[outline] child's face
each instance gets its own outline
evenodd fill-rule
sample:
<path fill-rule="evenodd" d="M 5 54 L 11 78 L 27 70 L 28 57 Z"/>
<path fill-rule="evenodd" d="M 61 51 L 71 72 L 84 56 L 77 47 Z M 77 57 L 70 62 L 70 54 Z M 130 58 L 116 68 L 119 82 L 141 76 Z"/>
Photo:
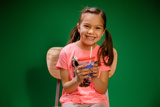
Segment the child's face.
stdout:
<path fill-rule="evenodd" d="M 80 40 L 83 44 L 91 46 L 98 42 L 101 38 L 103 35 L 105 31 L 104 26 L 103 28 L 104 23 L 102 17 L 100 15 L 88 13 L 84 13 L 86 14 L 83 14 L 81 23 L 79 24 L 81 25 L 77 24 L 78 30 L 78 31 L 80 34 Z"/>

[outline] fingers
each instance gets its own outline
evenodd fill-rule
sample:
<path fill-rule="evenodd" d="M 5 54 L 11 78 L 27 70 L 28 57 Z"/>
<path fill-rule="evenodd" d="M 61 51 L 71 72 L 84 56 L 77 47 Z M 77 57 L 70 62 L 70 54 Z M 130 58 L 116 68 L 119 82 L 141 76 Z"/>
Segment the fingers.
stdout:
<path fill-rule="evenodd" d="M 80 65 L 76 68 L 79 69 L 81 69 L 85 67 L 85 65 Z"/>
<path fill-rule="evenodd" d="M 81 69 L 77 70 L 77 75 L 81 76 L 85 76 L 89 74 L 89 70 L 87 69 Z"/>
<path fill-rule="evenodd" d="M 83 69 L 81 69 L 85 67 L 85 65 L 79 65 L 77 68 L 77 76 L 79 81 L 82 82 L 83 82 L 83 80 L 89 77 L 88 74 L 89 74 L 89 70 L 87 68 Z"/>
<path fill-rule="evenodd" d="M 85 75 L 82 73 L 77 73 L 77 77 L 79 82 L 82 83 L 83 83 L 83 80 L 89 77 L 88 74 L 85 74 Z"/>
<path fill-rule="evenodd" d="M 98 64 L 96 63 L 92 66 L 97 67 L 98 67 Z"/>
<path fill-rule="evenodd" d="M 77 67 L 78 71 L 77 69 L 77 74 L 79 74 L 81 76 L 85 76 L 89 74 L 89 70 L 87 68 L 83 69 L 81 69 L 85 67 L 85 65 L 81 65 Z"/>
<path fill-rule="evenodd" d="M 93 77 L 98 77 L 99 74 L 99 70 L 97 62 L 96 64 L 93 64 L 93 68 L 89 69 L 90 68 L 85 68 L 84 69 L 85 65 L 79 65 L 77 68 L 77 75 L 80 81 L 84 81 L 82 80 L 85 79 L 89 77 L 90 75 L 88 74 L 92 73 Z"/>
<path fill-rule="evenodd" d="M 99 71 L 98 64 L 94 64 L 92 70 L 91 68 L 92 72 L 92 74 L 95 78 L 96 77 L 99 75 Z"/>

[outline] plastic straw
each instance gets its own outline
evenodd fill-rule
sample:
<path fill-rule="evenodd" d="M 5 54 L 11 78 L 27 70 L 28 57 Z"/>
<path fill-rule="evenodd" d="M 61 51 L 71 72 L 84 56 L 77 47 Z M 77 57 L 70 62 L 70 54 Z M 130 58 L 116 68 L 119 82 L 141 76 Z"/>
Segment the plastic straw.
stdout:
<path fill-rule="evenodd" d="M 91 46 L 90 57 L 91 58 L 92 56 L 92 48 Z M 90 82 L 91 80 L 91 76 L 89 76 Z M 90 61 L 90 66 L 91 64 L 91 60 Z"/>
<path fill-rule="evenodd" d="M 91 46 L 90 57 L 91 59 L 92 56 L 92 48 Z"/>

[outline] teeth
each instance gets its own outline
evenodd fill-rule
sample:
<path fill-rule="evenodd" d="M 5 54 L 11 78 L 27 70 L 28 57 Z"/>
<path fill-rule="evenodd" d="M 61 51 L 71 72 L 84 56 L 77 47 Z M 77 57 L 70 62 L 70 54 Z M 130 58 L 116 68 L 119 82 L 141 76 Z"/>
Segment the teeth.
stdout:
<path fill-rule="evenodd" d="M 94 39 L 96 37 L 89 36 L 85 36 L 89 39 Z"/>
<path fill-rule="evenodd" d="M 88 37 L 86 38 L 93 39 L 94 39 L 94 37 Z"/>

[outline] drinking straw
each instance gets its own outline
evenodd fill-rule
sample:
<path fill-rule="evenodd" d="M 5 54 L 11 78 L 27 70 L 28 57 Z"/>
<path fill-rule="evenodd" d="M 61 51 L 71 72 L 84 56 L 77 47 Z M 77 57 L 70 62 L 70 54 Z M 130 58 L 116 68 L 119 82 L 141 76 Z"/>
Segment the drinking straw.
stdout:
<path fill-rule="evenodd" d="M 91 59 L 92 53 L 92 48 L 91 46 L 90 57 Z"/>
<path fill-rule="evenodd" d="M 92 48 L 91 46 L 90 57 L 91 58 L 92 56 Z M 91 76 L 89 76 L 89 79 L 91 79 Z M 90 66 L 91 64 L 91 59 L 90 60 Z"/>

